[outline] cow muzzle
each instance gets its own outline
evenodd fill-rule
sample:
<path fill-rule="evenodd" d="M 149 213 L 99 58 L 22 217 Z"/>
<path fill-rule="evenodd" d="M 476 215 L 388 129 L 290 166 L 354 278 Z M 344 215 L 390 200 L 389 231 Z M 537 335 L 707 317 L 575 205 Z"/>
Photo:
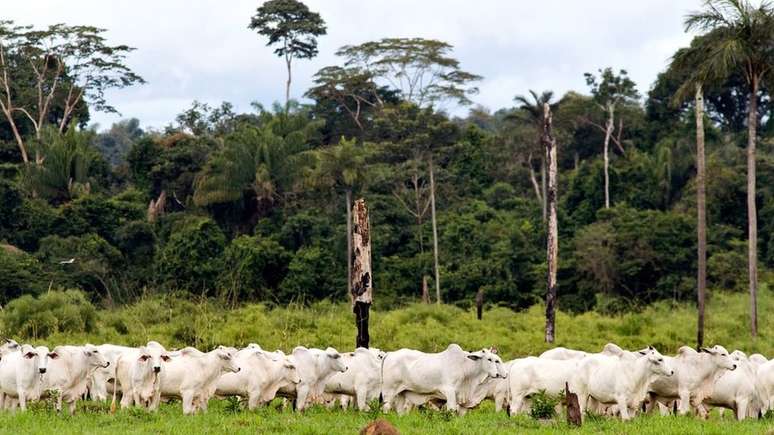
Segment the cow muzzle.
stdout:
<path fill-rule="evenodd" d="M 110 366 L 110 362 L 106 362 L 103 366 L 100 367 L 104 368 L 108 368 Z"/>
<path fill-rule="evenodd" d="M 737 365 L 735 364 L 733 364 L 731 370 L 735 370 L 737 367 Z"/>
<path fill-rule="evenodd" d="M 161 367 L 159 366 L 154 366 L 153 369 L 154 373 L 159 373 L 161 371 Z"/>
<path fill-rule="evenodd" d="M 47 370 L 46 368 L 39 368 L 39 373 L 41 374 L 45 374 Z"/>

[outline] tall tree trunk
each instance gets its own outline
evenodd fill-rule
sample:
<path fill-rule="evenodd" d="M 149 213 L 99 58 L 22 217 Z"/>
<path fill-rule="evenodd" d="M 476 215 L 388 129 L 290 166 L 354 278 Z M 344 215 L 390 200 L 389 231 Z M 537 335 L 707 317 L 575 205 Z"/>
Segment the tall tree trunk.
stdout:
<path fill-rule="evenodd" d="M 351 284 L 352 274 L 352 213 L 351 215 L 352 206 L 351 197 L 352 193 L 352 189 L 346 189 L 346 208 L 347 230 L 347 291 L 350 296 L 352 293 L 352 288 Z"/>
<path fill-rule="evenodd" d="M 705 181 L 705 144 L 703 118 L 704 106 L 702 86 L 697 83 L 695 97 L 697 172 L 697 239 L 698 253 L 697 299 L 698 311 L 697 334 L 697 348 L 703 347 L 704 333 L 706 280 L 706 204 Z"/>
<path fill-rule="evenodd" d="M 546 197 L 548 209 L 547 232 L 547 277 L 545 341 L 552 344 L 555 339 L 555 312 L 557 292 L 558 246 L 557 202 L 557 148 L 556 141 L 552 134 L 552 116 L 549 104 L 544 104 L 543 111 L 543 135 L 541 141 L 545 147 L 546 161 L 548 168 L 548 186 Z"/>
<path fill-rule="evenodd" d="M 530 152 L 528 159 L 528 163 L 530 178 L 532 184 L 536 195 L 537 200 L 542 204 L 544 204 L 542 192 L 543 192 L 537 180 L 534 169 L 532 165 L 532 155 Z"/>
<path fill-rule="evenodd" d="M 614 124 L 614 107 L 610 103 L 608 106 L 608 116 L 605 133 L 603 159 L 604 157 L 604 173 L 605 195 L 605 209 L 610 208 L 610 199 L 609 176 L 609 143 L 613 132 Z"/>
<path fill-rule="evenodd" d="M 286 90 L 285 94 L 286 100 L 285 108 L 286 114 L 289 113 L 289 108 L 290 88 L 292 79 L 291 68 L 291 64 L 292 58 L 286 56 L 286 63 L 288 76 L 287 77 L 286 86 Z"/>
<path fill-rule="evenodd" d="M 475 297 L 475 303 L 476 307 L 477 317 L 478 320 L 482 320 L 483 315 L 484 293 L 484 287 L 480 287 Z"/>
<path fill-rule="evenodd" d="M 757 337 L 757 289 L 758 285 L 757 268 L 757 218 L 756 195 L 756 158 L 757 112 L 758 77 L 752 76 L 751 89 L 749 97 L 747 165 L 748 166 L 747 183 L 748 229 L 748 263 L 751 319 L 751 333 L 753 337 Z"/>
<path fill-rule="evenodd" d="M 433 159 L 432 154 L 430 154 L 428 159 L 429 167 L 430 190 L 431 215 L 433 238 L 434 270 L 435 276 L 436 298 L 436 304 L 441 304 L 440 282 L 438 244 L 437 225 L 436 213 L 435 194 L 434 172 Z"/>
<path fill-rule="evenodd" d="M 547 200 L 547 185 L 546 162 L 545 156 L 541 161 L 541 178 L 542 200 L 542 213 L 543 221 L 546 222 L 547 220 L 548 209 Z"/>
<path fill-rule="evenodd" d="M 428 285 L 428 279 L 427 275 L 423 275 L 422 278 L 422 289 L 421 300 L 423 304 L 428 304 L 430 303 L 430 299 Z"/>
<path fill-rule="evenodd" d="M 372 301 L 372 275 L 370 227 L 367 208 L 363 198 L 356 200 L 353 211 L 354 217 L 353 239 L 354 255 L 351 262 L 352 270 L 350 277 L 353 308 L 356 318 L 356 324 L 358 332 L 356 340 L 356 348 L 361 347 L 368 348 L 370 339 L 368 330 L 369 312 Z"/>

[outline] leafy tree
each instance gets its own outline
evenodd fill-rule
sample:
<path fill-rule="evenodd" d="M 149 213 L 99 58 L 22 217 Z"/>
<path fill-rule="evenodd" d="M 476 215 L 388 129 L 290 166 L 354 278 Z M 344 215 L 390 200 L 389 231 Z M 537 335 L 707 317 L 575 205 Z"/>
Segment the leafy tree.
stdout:
<path fill-rule="evenodd" d="M 134 117 L 130 119 L 123 120 L 113 124 L 108 131 L 98 134 L 95 141 L 95 146 L 100 150 L 107 161 L 113 166 L 117 166 L 125 162 L 128 153 L 133 144 L 143 136 L 144 132 L 140 127 L 140 121 Z"/>
<path fill-rule="evenodd" d="M 587 84 L 590 88 L 595 103 L 606 115 L 604 146 L 603 150 L 605 182 L 605 208 L 610 208 L 609 169 L 609 144 L 615 128 L 615 112 L 619 106 L 635 102 L 639 99 L 639 95 L 632 80 L 628 78 L 627 72 L 623 69 L 616 75 L 610 67 L 599 70 L 600 78 L 590 73 L 584 73 Z"/>
<path fill-rule="evenodd" d="M 42 339 L 56 333 L 90 333 L 94 331 L 97 325 L 97 311 L 83 292 L 75 289 L 49 291 L 36 298 L 31 295 L 26 295 L 12 301 L 7 306 L 2 314 L 3 323 L 10 330 L 23 337 L 35 340 Z"/>
<path fill-rule="evenodd" d="M 751 334 L 757 336 L 757 291 L 758 285 L 757 248 L 756 161 L 756 154 L 758 114 L 757 103 L 761 84 L 771 73 L 774 57 L 771 46 L 774 39 L 774 8 L 766 1 L 755 7 L 748 0 L 705 0 L 703 10 L 689 14 L 685 22 L 686 30 L 696 30 L 712 32 L 712 37 L 703 39 L 701 44 L 694 48 L 703 54 L 699 71 L 711 71 L 715 74 L 728 74 L 734 70 L 742 72 L 748 86 L 748 115 L 747 174 L 748 236 L 749 240 L 748 257 L 749 287 L 751 302 Z"/>
<path fill-rule="evenodd" d="M 338 50 L 336 54 L 345 58 L 345 66 L 358 68 L 358 71 L 366 71 L 373 77 L 399 92 L 401 99 L 423 108 L 449 101 L 462 105 L 471 104 L 469 97 L 479 91 L 471 83 L 480 80 L 481 76 L 464 71 L 459 67 L 459 61 L 449 55 L 454 46 L 442 41 L 419 38 L 385 38 L 378 41 L 367 42 L 359 45 L 347 45 Z"/>
<path fill-rule="evenodd" d="M 342 295 L 344 286 L 340 279 L 336 279 L 335 266 L 335 261 L 330 252 L 322 247 L 314 246 L 312 247 L 303 247 L 296 252 L 288 266 L 288 273 L 280 285 L 277 297 L 278 302 L 282 303 L 293 302 L 308 302 L 329 297 L 339 299 Z"/>
<path fill-rule="evenodd" d="M 125 45 L 110 46 L 103 35 L 107 30 L 91 26 L 70 26 L 63 24 L 52 25 L 43 30 L 36 30 L 29 26 L 17 26 L 11 21 L 0 21 L 0 108 L 10 125 L 24 162 L 29 162 L 26 144 L 20 133 L 17 125 L 16 112 L 23 114 L 32 125 L 37 139 L 46 125 L 51 122 L 51 113 L 56 107 L 61 109 L 56 127 L 60 133 L 64 132 L 80 105 L 86 100 L 94 110 L 112 113 L 118 112 L 105 98 L 106 91 L 144 83 L 143 79 L 125 64 L 126 55 L 135 49 Z M 17 71 L 26 71 L 26 83 L 18 76 Z"/>
<path fill-rule="evenodd" d="M 11 245 L 4 244 L 0 244 L 0 274 L 3 278 L 0 282 L 0 304 L 5 304 L 10 300 L 25 294 L 37 295 L 43 292 L 48 284 L 47 277 L 40 262 L 34 257 L 19 249 Z"/>
<path fill-rule="evenodd" d="M 289 110 L 291 75 L 291 66 L 293 59 L 311 59 L 317 55 L 317 37 L 326 34 L 326 25 L 318 13 L 310 11 L 306 5 L 296 0 L 269 0 L 261 5 L 250 21 L 249 28 L 268 38 L 267 46 L 282 44 L 273 51 L 278 57 L 284 57 L 288 75 L 286 86 L 286 111 Z"/>
<path fill-rule="evenodd" d="M 223 270 L 219 279 L 220 286 L 224 299 L 234 304 L 241 300 L 272 300 L 279 285 L 285 277 L 292 255 L 275 240 L 267 238 L 246 236 L 240 236 L 231 241 L 223 256 Z"/>

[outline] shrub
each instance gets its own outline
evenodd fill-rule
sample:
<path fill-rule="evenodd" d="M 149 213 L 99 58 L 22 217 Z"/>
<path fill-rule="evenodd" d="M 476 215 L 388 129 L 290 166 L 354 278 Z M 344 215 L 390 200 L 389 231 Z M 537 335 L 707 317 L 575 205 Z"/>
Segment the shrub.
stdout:
<path fill-rule="evenodd" d="M 560 402 L 560 396 L 556 396 L 548 394 L 543 390 L 531 395 L 531 405 L 530 416 L 534 419 L 550 419 L 556 416 L 556 407 Z"/>
<path fill-rule="evenodd" d="M 742 290 L 745 285 L 747 277 L 747 257 L 743 250 L 733 250 L 715 253 L 710 256 L 707 263 L 708 281 L 711 286 L 727 290 Z"/>
<path fill-rule="evenodd" d="M 343 281 L 346 277 L 336 272 L 340 270 L 335 267 L 335 262 L 330 252 L 319 247 L 304 247 L 297 251 L 289 265 L 287 275 L 281 284 L 277 297 L 280 302 L 317 300 L 327 297 L 334 297 L 341 294 L 346 285 Z"/>
<path fill-rule="evenodd" d="M 89 301 L 84 293 L 78 290 L 50 291 L 36 298 L 30 295 L 25 295 L 10 302 L 6 307 L 2 314 L 3 325 L 10 334 L 32 339 L 44 338 L 55 333 L 84 333 L 92 332 L 95 328 L 97 316 L 96 309 Z"/>

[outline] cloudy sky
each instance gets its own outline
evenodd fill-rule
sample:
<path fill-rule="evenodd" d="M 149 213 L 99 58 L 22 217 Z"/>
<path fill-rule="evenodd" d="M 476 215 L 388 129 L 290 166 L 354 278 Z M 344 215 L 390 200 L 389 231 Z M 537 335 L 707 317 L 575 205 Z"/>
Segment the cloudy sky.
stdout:
<path fill-rule="evenodd" d="M 311 76 L 321 67 L 339 63 L 334 53 L 339 46 L 386 37 L 419 37 L 439 39 L 451 43 L 464 69 L 485 76 L 474 102 L 495 110 L 512 104 L 512 96 L 534 90 L 552 89 L 560 93 L 569 89 L 586 90 L 582 73 L 606 66 L 626 69 L 644 93 L 676 49 L 687 44 L 691 37 L 683 32 L 682 21 L 686 13 L 700 7 L 700 0 L 474 0 L 303 0 L 311 9 L 320 13 L 328 26 L 328 34 L 319 39 L 319 57 L 295 63 L 292 95 L 299 98 L 311 83 Z M 261 37 L 246 28 L 260 1 L 254 0 L 35 0 L 4 2 L 0 17 L 38 26 L 61 22 L 94 25 L 108 29 L 109 42 L 138 48 L 129 58 L 129 65 L 149 82 L 145 85 L 109 93 L 109 99 L 125 117 L 138 117 L 144 126 L 163 127 L 195 99 L 213 104 L 230 100 L 240 111 L 250 111 L 249 103 L 256 100 L 267 105 L 284 99 L 285 64 L 274 56 Z M 120 117 L 95 113 L 92 119 L 105 128 Z"/>

